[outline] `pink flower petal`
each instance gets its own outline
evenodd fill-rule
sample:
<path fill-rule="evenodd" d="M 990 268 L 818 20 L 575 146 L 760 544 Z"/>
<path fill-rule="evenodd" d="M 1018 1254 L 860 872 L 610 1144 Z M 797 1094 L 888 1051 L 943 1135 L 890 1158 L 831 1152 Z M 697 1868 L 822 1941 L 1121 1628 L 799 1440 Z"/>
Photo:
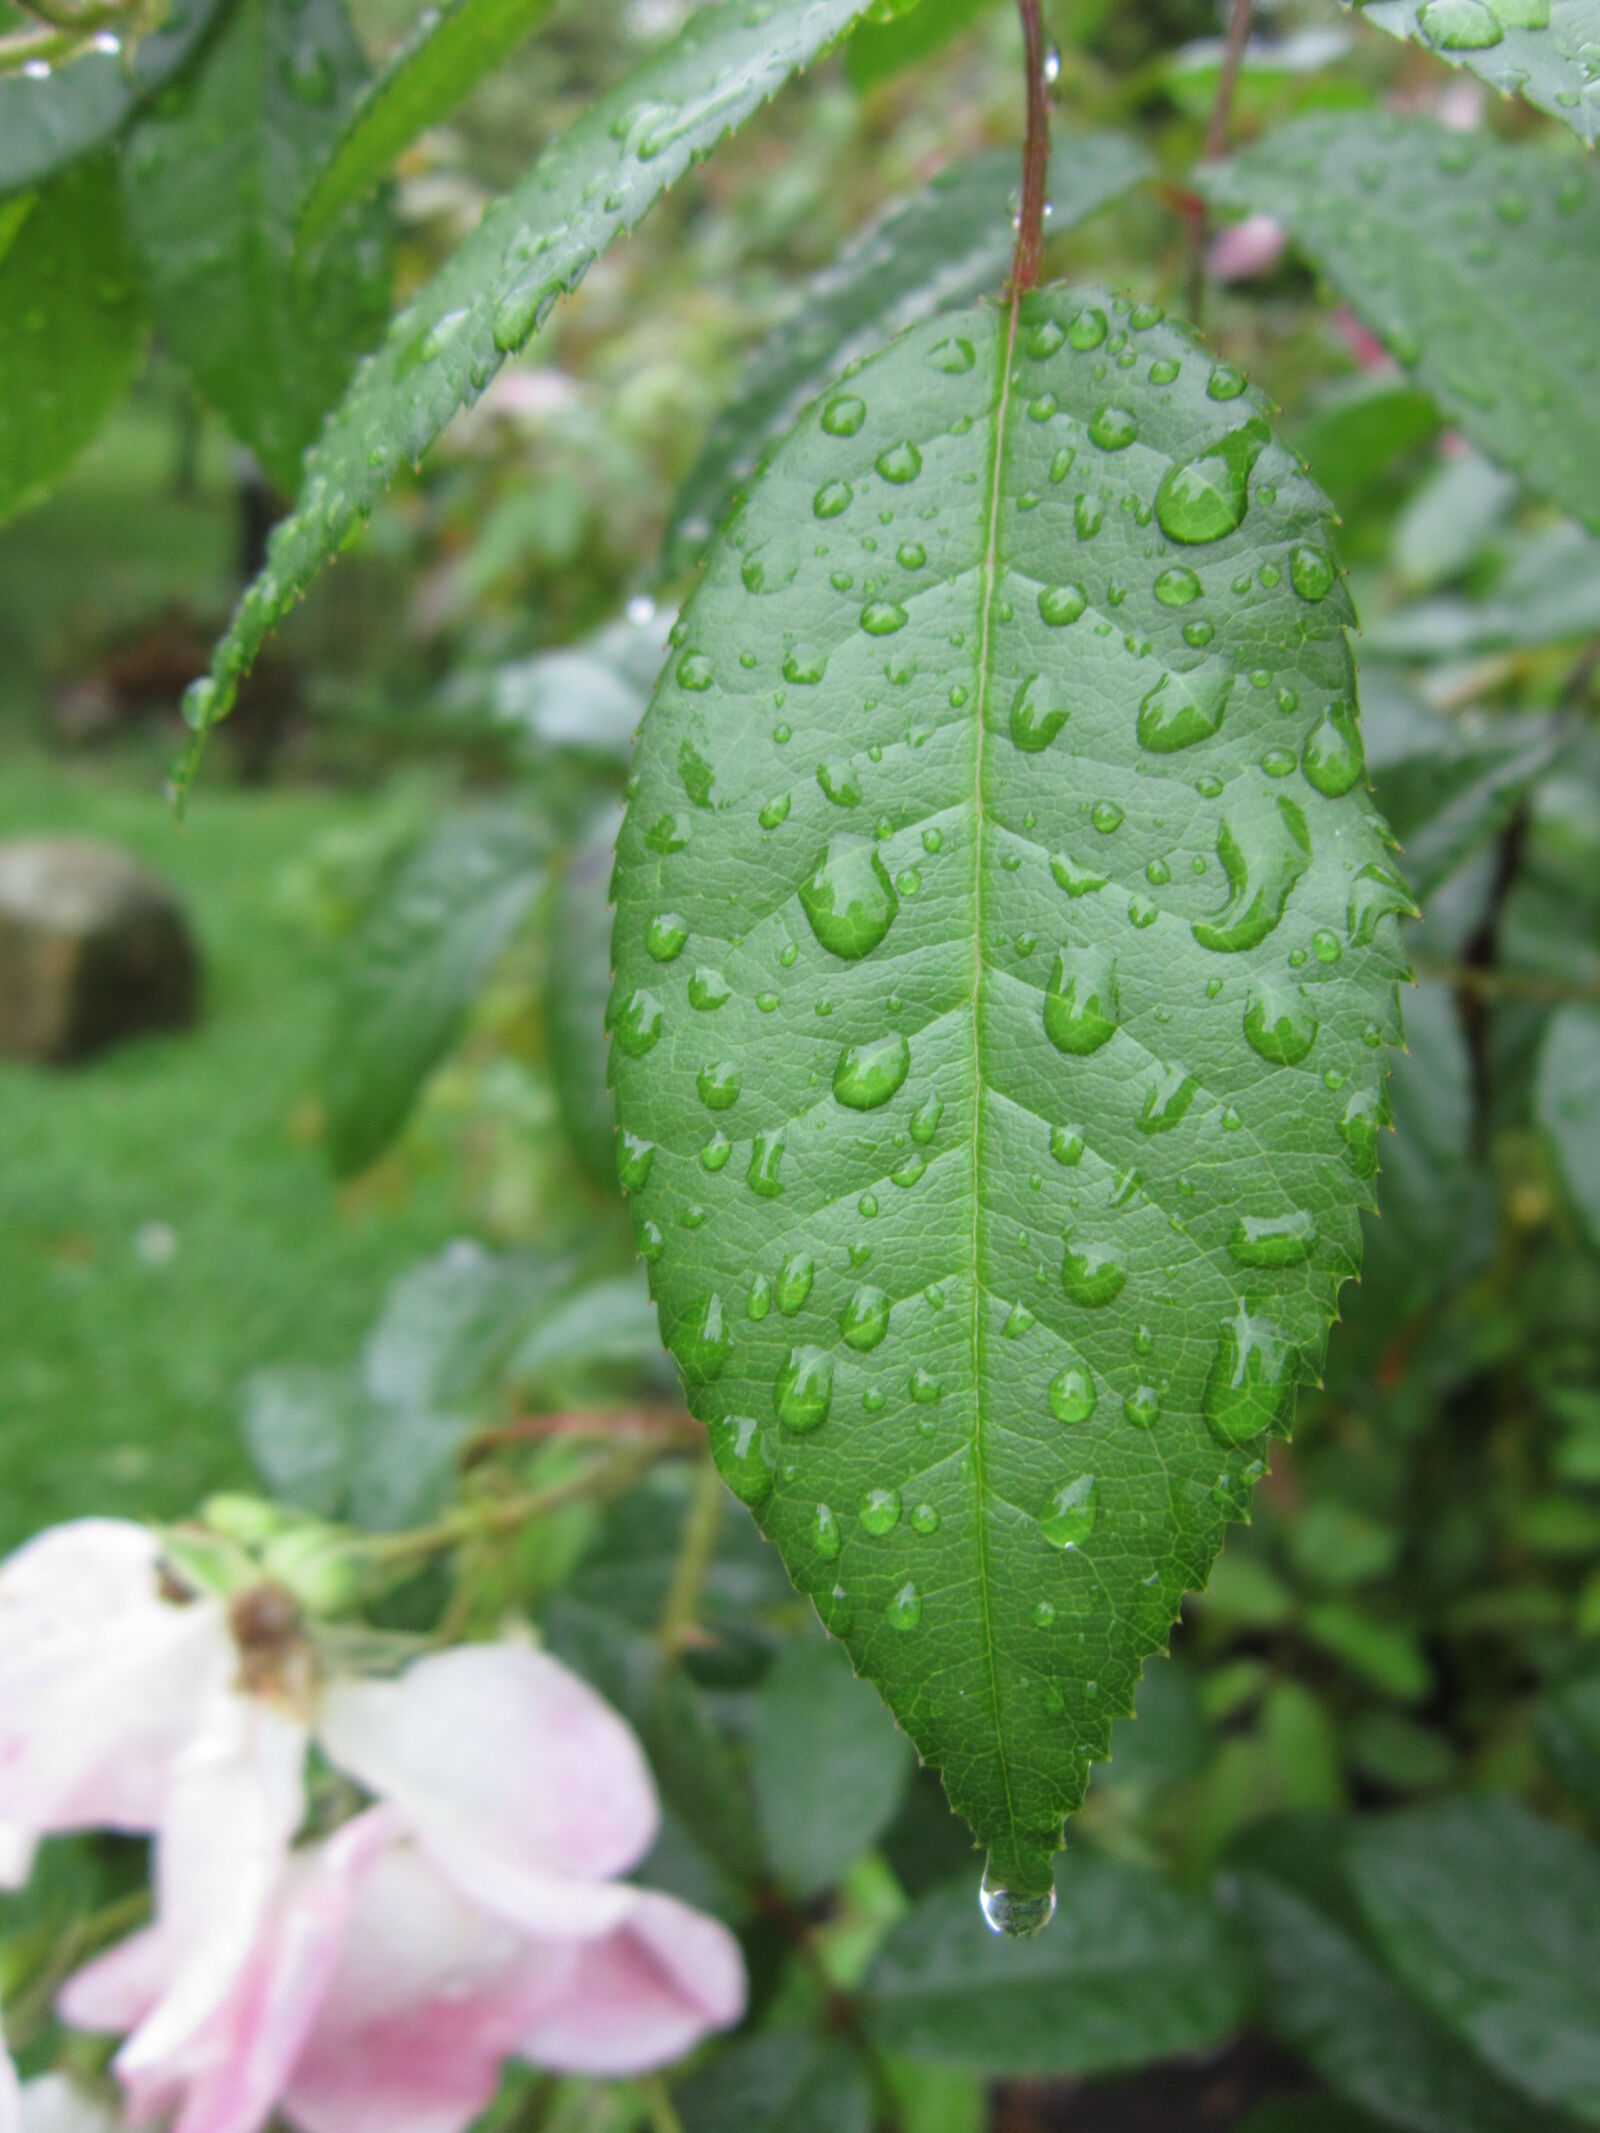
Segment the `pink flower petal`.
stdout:
<path fill-rule="evenodd" d="M 1210 243 L 1205 264 L 1210 278 L 1218 282 L 1229 282 L 1252 278 L 1265 272 L 1277 262 L 1287 245 L 1287 233 L 1282 224 L 1270 215 L 1255 213 L 1222 228 Z"/>
<path fill-rule="evenodd" d="M 160 1999 L 168 1972 L 166 1945 L 161 1930 L 152 1926 L 121 1942 L 73 1974 L 57 1996 L 57 2010 L 66 2024 L 95 2033 L 126 2034 L 145 2020 Z"/>
<path fill-rule="evenodd" d="M 330 1757 L 372 1792 L 397 1804 L 418 1837 L 463 1892 L 535 1933 L 598 1935 L 610 1931 L 627 1912 L 626 1893 L 594 1885 L 635 1865 L 653 1841 L 659 1814 L 648 1767 L 630 1729 L 589 1687 L 547 1655 L 518 1643 L 466 1647 L 420 1661 L 396 1682 L 335 1681 L 326 1694 L 318 1733 Z"/>
<path fill-rule="evenodd" d="M 519 2040 L 520 2055 L 553 2071 L 604 2076 L 639 2073 L 677 2060 L 710 2032 L 730 2028 L 742 2018 L 746 2000 L 746 1976 L 739 1944 L 723 1925 L 669 1897 L 649 1891 L 633 1889 L 633 1909 L 626 1923 L 604 1939 L 582 1942 L 566 1990 L 531 2022 Z"/>
<path fill-rule="evenodd" d="M 234 1662 L 221 1608 L 205 1601 L 181 1606 L 162 1599 L 157 1588 L 158 1542 L 146 1529 L 119 1521 L 85 1520 L 50 1529 L 0 1566 L 0 1818 L 7 1826 L 7 1848 L 14 1852 L 31 1836 L 98 1826 L 148 1832 L 160 1821 L 173 1758 L 191 1732 L 203 1701 L 230 1675 Z"/>
<path fill-rule="evenodd" d="M 292 1838 L 303 1816 L 304 1729 L 270 1706 L 225 1692 L 214 1699 L 193 1741 L 179 1760 L 157 1850 L 157 1925 L 167 1974 L 161 1996 L 114 2062 L 134 2113 L 143 2112 L 193 2072 L 186 2052 L 225 2001 L 254 1950 L 263 1921 L 283 1879 Z"/>

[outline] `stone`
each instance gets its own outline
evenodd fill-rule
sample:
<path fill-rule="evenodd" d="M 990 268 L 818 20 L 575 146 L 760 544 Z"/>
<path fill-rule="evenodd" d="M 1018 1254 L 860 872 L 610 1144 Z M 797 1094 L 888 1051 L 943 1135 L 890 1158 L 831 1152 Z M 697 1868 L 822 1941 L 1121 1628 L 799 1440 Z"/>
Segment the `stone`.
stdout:
<path fill-rule="evenodd" d="M 0 1054 L 50 1064 L 72 1064 L 136 1034 L 183 1027 L 192 1021 L 199 1001 L 199 959 L 180 902 L 161 877 L 115 845 L 80 837 L 31 837 L 0 844 Z"/>

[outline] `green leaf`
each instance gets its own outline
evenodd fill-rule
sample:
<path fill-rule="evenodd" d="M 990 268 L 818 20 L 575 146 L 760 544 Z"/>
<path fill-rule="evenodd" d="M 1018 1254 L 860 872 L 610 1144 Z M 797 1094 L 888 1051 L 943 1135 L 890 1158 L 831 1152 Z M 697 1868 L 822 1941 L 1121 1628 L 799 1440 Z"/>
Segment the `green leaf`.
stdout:
<path fill-rule="evenodd" d="M 1517 94 L 1561 121 L 1591 146 L 1600 135 L 1600 91 L 1593 60 L 1600 43 L 1600 4 L 1595 0 L 1370 0 L 1359 8 L 1362 18 L 1395 36 L 1416 42 L 1449 64 L 1463 67 L 1504 95 Z"/>
<path fill-rule="evenodd" d="M 126 386 L 143 344 L 145 325 L 136 265 L 129 247 L 112 159 L 97 157 L 63 173 L 37 194 L 6 205 L 9 241 L 0 245 L 0 522 L 43 495 L 91 440 Z"/>
<path fill-rule="evenodd" d="M 165 24 L 140 38 L 126 53 L 87 52 L 40 82 L 15 75 L 0 79 L 0 196 L 34 187 L 113 137 L 136 108 L 174 75 L 206 35 L 223 0 L 184 0 L 168 8 Z"/>
<path fill-rule="evenodd" d="M 1485 596 L 1471 599 L 1441 595 L 1372 619 L 1363 651 L 1373 658 L 1413 661 L 1448 659 L 1486 652 L 1580 641 L 1600 631 L 1600 543 L 1569 523 L 1511 540 L 1506 566 Z"/>
<path fill-rule="evenodd" d="M 734 490 L 751 476 L 761 456 L 790 429 L 805 405 L 840 369 L 924 317 L 967 305 L 1001 285 L 1014 241 L 1009 204 L 1017 182 L 1017 155 L 1010 149 L 992 151 L 945 169 L 923 189 L 893 204 L 809 284 L 792 311 L 754 352 L 677 498 L 666 544 L 669 569 L 685 569 L 699 554 L 728 509 Z M 1075 137 L 1071 156 L 1060 158 L 1052 191 L 1052 231 L 1073 226 L 1147 176 L 1154 166 L 1144 149 L 1126 134 L 1087 134 Z"/>
<path fill-rule="evenodd" d="M 895 1814 L 913 1762 L 909 1742 L 895 1730 L 869 1685 L 856 1679 L 842 1650 L 821 1640 L 803 1640 L 786 1646 L 761 1687 L 750 1744 L 752 1777 L 770 1859 L 781 1880 L 798 1896 L 807 1899 L 833 1886 L 847 1868 L 875 1842 Z"/>
<path fill-rule="evenodd" d="M 377 1159 L 403 1125 L 424 1079 L 454 1041 L 466 1014 L 526 909 L 539 879 L 540 841 L 525 819 L 486 810 L 448 820 L 403 864 L 355 941 L 322 1077 L 332 1157 L 342 1175 L 359 1171 Z"/>
<path fill-rule="evenodd" d="M 1562 1684 L 1546 1696 L 1535 1713 L 1535 1732 L 1543 1759 L 1553 1778 L 1571 1798 L 1583 1807 L 1592 1822 L 1600 1827 L 1600 1673 L 1592 1673 Z"/>
<path fill-rule="evenodd" d="M 1600 1854 L 1570 1831 L 1540 1819 L 1511 1799 L 1477 1798 L 1428 1805 L 1363 1825 L 1347 1852 L 1349 1871 L 1362 1909 L 1387 1956 L 1410 1990 L 1518 2088 L 1593 2125 L 1600 2117 Z"/>
<path fill-rule="evenodd" d="M 125 156 L 125 191 L 159 332 L 197 386 L 280 486 L 294 490 L 302 453 L 346 383 L 357 356 L 380 331 L 389 301 L 388 217 L 378 207 L 351 214 L 312 260 L 297 262 L 293 242 L 297 204 L 368 76 L 367 62 L 340 0 L 238 0 L 198 67 L 178 92 L 139 119 Z"/>
<path fill-rule="evenodd" d="M 538 329 L 561 293 L 575 290 L 602 249 L 637 223 L 656 199 L 845 30 L 867 0 L 780 0 L 753 10 L 748 0 L 725 0 L 698 13 L 672 43 L 601 98 L 539 158 L 523 181 L 494 206 L 442 270 L 395 321 L 382 348 L 361 371 L 306 462 L 306 478 L 296 510 L 274 530 L 267 567 L 247 592 L 215 654 L 210 675 L 185 697 L 185 715 L 197 731 L 179 775 L 180 787 L 192 776 L 204 730 L 226 714 L 264 636 L 345 541 L 402 464 L 417 462 L 459 408 L 477 398 L 504 360 Z"/>
<path fill-rule="evenodd" d="M 917 0 L 914 6 L 895 10 L 885 19 L 877 19 L 878 10 L 861 23 L 849 42 L 846 64 L 851 81 L 859 89 L 870 89 L 907 66 L 930 55 L 978 19 L 995 0 Z"/>
<path fill-rule="evenodd" d="M 664 1327 L 723 1470 L 989 1848 L 998 1885 L 1038 1896 L 1067 1814 L 1190 1586 L 1200 1583 L 1305 1375 L 1315 1373 L 1339 1283 L 1355 1264 L 1403 954 L 1388 914 L 1407 903 L 1362 792 L 1345 595 L 1330 557 L 1324 505 L 1239 379 L 1147 307 L 1056 289 L 917 327 L 824 395 L 774 457 L 713 549 L 642 730 L 616 877 L 611 1067 L 638 1230 Z"/>
<path fill-rule="evenodd" d="M 1600 368 L 1594 364 L 1590 292 L 1600 279 L 1600 178 L 1592 164 L 1543 148 L 1450 131 L 1420 119 L 1347 112 L 1307 115 L 1194 179 L 1219 206 L 1274 214 L 1354 310 L 1483 451 L 1583 522 L 1600 528 L 1600 506 L 1591 470 L 1600 454 Z"/>
<path fill-rule="evenodd" d="M 1058 1875 L 1058 1920 L 1053 1930 L 1028 1943 L 998 1938 L 987 1931 L 965 1886 L 940 1892 L 920 1902 L 893 1932 L 869 1973 L 860 2009 L 869 2033 L 885 2050 L 996 2074 L 1101 2074 L 1216 2045 L 1243 2015 L 1242 1976 L 1219 1917 L 1206 1902 L 1121 1861 L 1075 1850 Z"/>
<path fill-rule="evenodd" d="M 1536 1116 L 1552 1150 L 1563 1185 L 1591 1242 L 1600 1248 L 1600 1008 L 1574 1004 L 1561 1007 L 1552 1017 L 1541 1055 L 1536 1094 Z"/>
<path fill-rule="evenodd" d="M 447 0 L 442 7 L 425 9 L 413 30 L 350 112 L 343 132 L 311 186 L 300 211 L 299 241 L 306 248 L 318 244 L 346 209 L 376 188 L 400 154 L 426 129 L 438 123 L 542 20 L 551 0 Z"/>
<path fill-rule="evenodd" d="M 872 2098 L 859 2060 L 841 2040 L 788 2032 L 742 2039 L 714 2055 L 707 2064 L 674 2088 L 673 2097 L 685 2133 L 746 2133 L 758 2125 L 764 2133 L 869 2133 L 873 2120 Z"/>
<path fill-rule="evenodd" d="M 551 1072 L 562 1122 L 577 1159 L 597 1183 L 612 1188 L 616 1177 L 616 1126 L 605 1076 L 604 1010 L 610 982 L 610 873 L 620 808 L 608 806 L 592 831 L 576 847 L 552 898 L 550 974 L 547 999 Z"/>
<path fill-rule="evenodd" d="M 1278 1859 L 1252 1857 L 1246 1869 L 1227 1873 L 1220 1886 L 1248 1934 L 1260 1981 L 1259 2009 L 1266 2030 L 1303 2057 L 1336 2093 L 1404 2133 L 1560 2133 L 1572 2123 L 1506 2082 L 1451 2029 L 1398 1984 L 1364 1943 L 1361 1926 L 1338 1870 L 1330 1826 L 1290 1824 L 1272 1834 Z"/>

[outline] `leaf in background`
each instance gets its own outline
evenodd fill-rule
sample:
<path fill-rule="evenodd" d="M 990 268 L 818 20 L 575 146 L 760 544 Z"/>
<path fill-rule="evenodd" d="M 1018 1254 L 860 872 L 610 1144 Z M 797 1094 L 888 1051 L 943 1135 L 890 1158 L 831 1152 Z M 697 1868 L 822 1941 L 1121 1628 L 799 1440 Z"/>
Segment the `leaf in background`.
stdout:
<path fill-rule="evenodd" d="M 146 324 L 136 264 L 127 237 L 112 159 L 96 157 L 64 172 L 36 195 L 6 205 L 5 218 L 12 227 L 9 242 L 0 246 L 0 523 L 43 495 L 91 440 L 126 387 L 144 341 Z"/>
<path fill-rule="evenodd" d="M 725 1474 L 988 1845 L 996 1884 L 1042 1896 L 1061 1827 L 1188 1587 L 1201 1582 L 1306 1374 L 1314 1375 L 1370 1190 L 1401 947 L 1386 914 L 1408 907 L 1364 792 L 1344 598 L 1319 496 L 1268 430 L 1261 400 L 1149 307 L 1056 289 L 1022 306 L 951 315 L 911 330 L 808 412 L 714 546 L 643 728 L 618 860 L 610 1059 L 638 1232 L 666 1333 Z"/>
<path fill-rule="evenodd" d="M 1564 1791 L 1585 1810 L 1591 1821 L 1600 1828 L 1600 1673 L 1593 1673 L 1562 1684 L 1547 1694 L 1535 1712 L 1534 1731 L 1547 1769 Z"/>
<path fill-rule="evenodd" d="M 1559 1008 L 1551 1019 L 1541 1056 L 1536 1093 L 1536 1117 L 1551 1147 L 1563 1185 L 1591 1242 L 1600 1249 L 1600 1007 L 1571 1004 Z"/>
<path fill-rule="evenodd" d="M 137 107 L 182 67 L 218 14 L 221 0 L 183 0 L 168 7 L 163 26 L 139 38 L 126 52 L 90 52 L 56 69 L 46 81 L 15 75 L 0 79 L 0 196 L 36 186 L 112 137 Z"/>
<path fill-rule="evenodd" d="M 1579 641 L 1600 632 L 1600 543 L 1573 525 L 1561 525 L 1510 541 L 1507 563 L 1488 596 L 1474 599 L 1440 596 L 1371 619 L 1365 632 L 1364 653 L 1374 658 L 1409 662 L 1453 659 L 1486 652 Z"/>
<path fill-rule="evenodd" d="M 752 1776 L 770 1860 L 780 1880 L 800 1899 L 808 1899 L 835 1885 L 847 1868 L 873 1845 L 896 1813 L 913 1761 L 910 1743 L 898 1732 L 870 1686 L 854 1677 L 845 1653 L 819 1638 L 789 1644 L 774 1663 L 757 1697 L 750 1747 Z"/>
<path fill-rule="evenodd" d="M 861 2004 L 862 2020 L 880 2047 L 909 2057 L 951 2063 L 994 2074 L 1103 2074 L 1214 2046 L 1234 2028 L 1244 2013 L 1243 1979 L 1220 1918 L 1208 1903 L 1124 1862 L 1074 1850 L 1057 1876 L 1058 1907 L 1055 1928 L 1030 1943 L 1000 1939 L 987 1932 L 965 1885 L 940 1892 L 920 1902 L 891 1934 L 868 1976 Z"/>
<path fill-rule="evenodd" d="M 505 360 L 539 328 L 560 294 L 572 292 L 613 237 L 632 228 L 661 194 L 845 30 L 868 0 L 780 0 L 752 11 L 747 0 L 725 0 L 698 13 L 674 41 L 597 101 L 537 161 L 522 183 L 489 209 L 475 231 L 397 319 L 380 351 L 361 370 L 306 462 L 306 477 L 296 510 L 274 530 L 267 567 L 248 590 L 214 656 L 211 673 L 185 696 L 185 715 L 197 730 L 179 773 L 180 787 L 192 778 L 204 730 L 226 714 L 263 638 L 348 537 L 402 464 L 417 462 L 459 408 L 475 400 Z"/>
<path fill-rule="evenodd" d="M 1390 557 L 1398 575 L 1412 592 L 1429 590 L 1463 573 L 1501 528 L 1518 498 L 1515 478 L 1494 465 L 1472 447 L 1465 446 L 1442 460 L 1395 520 Z"/>
<path fill-rule="evenodd" d="M 860 2061 L 845 2042 L 806 2031 L 750 2037 L 736 2041 L 674 2087 L 673 2098 L 684 2133 L 749 2133 L 758 2126 L 762 2133 L 871 2133 L 874 2103 Z"/>
<path fill-rule="evenodd" d="M 1600 82 L 1595 73 L 1595 56 L 1600 47 L 1600 4 L 1595 0 L 1368 0 L 1358 8 L 1362 18 L 1396 37 L 1415 42 L 1449 64 L 1465 67 L 1503 95 L 1517 94 L 1559 120 L 1592 146 L 1600 132 Z"/>
<path fill-rule="evenodd" d="M 1348 1890 L 1337 1878 L 1323 1886 L 1334 1866 L 1329 1824 L 1286 1824 L 1271 1833 L 1276 1859 L 1252 1839 L 1249 1865 L 1226 1873 L 1219 1888 L 1248 1935 L 1259 1980 L 1258 2017 L 1271 2035 L 1299 2054 L 1338 2095 L 1405 2133 L 1570 2133 L 1571 2122 L 1504 2081 L 1461 2038 L 1407 1992 L 1364 1944 Z"/>
<path fill-rule="evenodd" d="M 807 402 L 847 365 L 922 318 L 967 305 L 1001 286 L 1013 244 L 1010 201 L 1017 182 L 1017 155 L 1010 149 L 992 151 L 949 167 L 918 192 L 894 203 L 810 282 L 790 313 L 751 355 L 675 502 L 665 546 L 669 571 L 685 569 L 697 558 L 724 516 L 735 489 L 749 478 L 763 454 L 790 429 Z M 1074 138 L 1071 156 L 1058 159 L 1052 192 L 1052 234 L 1081 221 L 1152 172 L 1151 157 L 1130 135 L 1089 133 Z"/>
<path fill-rule="evenodd" d="M 313 1366 L 287 1365 L 260 1370 L 247 1379 L 243 1388 L 241 1431 L 250 1460 L 273 1496 L 289 1506 L 329 1519 L 344 1511 L 369 1402 L 355 1373 Z"/>
<path fill-rule="evenodd" d="M 402 865 L 355 939 L 322 1078 L 332 1160 L 341 1174 L 356 1173 L 378 1159 L 403 1124 L 423 1082 L 454 1041 L 474 1000 L 529 904 L 540 877 L 541 840 L 527 822 L 509 813 L 481 812 L 449 819 Z"/>
<path fill-rule="evenodd" d="M 870 89 L 902 69 L 933 53 L 979 18 L 995 0 L 917 0 L 915 5 L 892 12 L 887 19 L 876 19 L 877 11 L 857 27 L 847 48 L 846 65 L 851 80 L 858 89 Z"/>
<path fill-rule="evenodd" d="M 615 1114 L 605 1075 L 606 1045 L 603 1017 L 610 984 L 610 882 L 615 841 L 622 814 L 619 806 L 608 806 L 573 852 L 551 900 L 549 975 L 546 1004 L 552 1076 L 562 1123 L 576 1156 L 598 1185 L 613 1191 L 617 1174 Z"/>
<path fill-rule="evenodd" d="M 1591 2124 L 1600 2123 L 1600 1854 L 1569 1830 L 1535 1816 L 1513 1799 L 1480 1797 L 1431 1804 L 1361 1825 L 1346 1851 L 1347 1865 L 1361 1908 L 1389 1961 L 1411 1991 L 1516 2087 Z"/>
<path fill-rule="evenodd" d="M 314 259 L 296 262 L 293 233 L 299 198 L 333 143 L 370 70 L 340 0 L 238 0 L 192 76 L 134 125 L 124 160 L 124 188 L 157 328 L 189 376 L 280 487 L 293 492 L 302 453 L 343 389 L 358 355 L 379 334 L 389 303 L 388 215 L 378 206 L 349 215 Z"/>
<path fill-rule="evenodd" d="M 348 113 L 344 130 L 311 184 L 299 212 L 299 242 L 304 249 L 317 246 L 346 209 L 376 188 L 399 156 L 422 132 L 440 122 L 534 27 L 548 10 L 551 0 L 444 0 L 443 6 L 425 8 L 412 31 Z"/>
<path fill-rule="evenodd" d="M 1313 114 L 1272 133 L 1241 154 L 1196 174 L 1194 182 L 1219 206 L 1274 214 L 1354 310 L 1485 452 L 1583 522 L 1600 529 L 1600 499 L 1592 473 L 1600 454 L 1600 367 L 1593 362 L 1592 291 L 1600 280 L 1600 179 L 1591 163 L 1543 148 L 1450 131 L 1415 118 L 1344 112 Z"/>
<path fill-rule="evenodd" d="M 444 706 L 453 719 L 479 719 L 525 739 L 530 756 L 541 764 L 557 751 L 607 764 L 625 764 L 631 753 L 633 734 L 663 662 L 671 616 L 646 599 L 637 611 L 640 618 L 614 621 L 578 643 L 540 652 L 482 672 L 464 672 L 452 677 L 443 693 Z"/>
<path fill-rule="evenodd" d="M 1430 396 L 1408 379 L 1385 369 L 1341 379 L 1316 395 L 1301 418 L 1289 429 L 1289 439 L 1342 515 L 1354 514 L 1398 465 L 1420 452 L 1439 432 L 1439 414 Z"/>

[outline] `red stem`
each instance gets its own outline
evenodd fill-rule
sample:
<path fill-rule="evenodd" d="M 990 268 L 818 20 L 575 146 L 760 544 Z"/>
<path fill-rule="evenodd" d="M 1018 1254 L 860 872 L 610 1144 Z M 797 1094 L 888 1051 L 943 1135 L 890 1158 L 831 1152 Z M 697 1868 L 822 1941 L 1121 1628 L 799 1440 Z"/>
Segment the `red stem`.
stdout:
<path fill-rule="evenodd" d="M 1049 99 L 1044 70 L 1044 49 L 1039 0 L 1018 0 L 1024 43 L 1026 90 L 1026 118 L 1021 199 L 1010 284 L 1013 297 L 1022 295 L 1038 284 L 1049 152 Z"/>

